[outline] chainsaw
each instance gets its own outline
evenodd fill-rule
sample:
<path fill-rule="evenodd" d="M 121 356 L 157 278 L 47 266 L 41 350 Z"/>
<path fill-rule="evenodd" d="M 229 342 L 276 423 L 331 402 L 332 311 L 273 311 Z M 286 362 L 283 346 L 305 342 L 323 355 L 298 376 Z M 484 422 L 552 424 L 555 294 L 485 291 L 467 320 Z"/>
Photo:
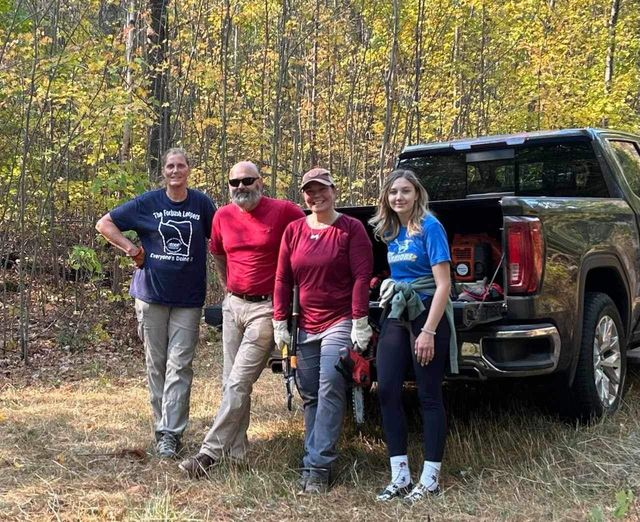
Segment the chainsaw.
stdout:
<path fill-rule="evenodd" d="M 363 425 L 365 420 L 364 393 L 371 388 L 372 382 L 372 365 L 375 360 L 374 354 L 377 341 L 377 332 L 374 328 L 374 333 L 366 350 L 362 353 L 356 350 L 355 346 L 350 348 L 345 347 L 340 350 L 340 358 L 335 367 L 343 376 L 346 379 L 350 386 L 352 398 L 354 419 L 358 426 Z"/>

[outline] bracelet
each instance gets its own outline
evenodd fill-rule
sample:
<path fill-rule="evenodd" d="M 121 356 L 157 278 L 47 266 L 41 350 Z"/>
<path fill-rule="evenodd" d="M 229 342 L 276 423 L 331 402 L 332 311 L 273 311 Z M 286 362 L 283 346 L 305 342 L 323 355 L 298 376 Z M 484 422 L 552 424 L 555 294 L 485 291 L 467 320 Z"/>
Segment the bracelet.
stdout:
<path fill-rule="evenodd" d="M 434 336 L 436 335 L 436 331 L 427 329 L 428 328 L 425 327 L 421 328 L 421 332 L 427 333 L 428 334 Z"/>

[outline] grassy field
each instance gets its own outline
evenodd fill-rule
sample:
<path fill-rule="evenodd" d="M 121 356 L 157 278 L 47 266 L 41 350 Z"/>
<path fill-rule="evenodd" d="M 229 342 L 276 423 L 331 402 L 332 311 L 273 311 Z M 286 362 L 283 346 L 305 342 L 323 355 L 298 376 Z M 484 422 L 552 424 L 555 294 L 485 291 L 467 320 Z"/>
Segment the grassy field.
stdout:
<path fill-rule="evenodd" d="M 457 387 L 446 390 L 450 430 L 442 478 L 444 495 L 419 505 L 409 507 L 399 502 L 383 505 L 375 503 L 374 494 L 387 480 L 387 456 L 376 423 L 362 435 L 348 422 L 340 444 L 341 452 L 333 489 L 323 497 L 300 496 L 295 488 L 296 469 L 301 453 L 303 431 L 301 410 L 291 413 L 286 411 L 281 377 L 265 372 L 255 387 L 250 434 L 252 445 L 249 467 L 220 466 L 209 480 L 189 481 L 180 474 L 175 462 L 160 461 L 152 455 L 150 416 L 141 355 L 128 353 L 116 361 L 82 353 L 64 364 L 74 364 L 73 378 L 67 378 L 64 368 L 52 367 L 35 372 L 15 372 L 0 382 L 0 520 L 10 520 L 360 520 L 640 520 L 636 499 L 640 478 L 640 373 L 631 366 L 630 388 L 620 413 L 591 427 L 575 425 L 541 412 L 527 391 L 527 385 L 486 388 Z M 216 339 L 202 343 L 197 355 L 190 427 L 185 436 L 185 455 L 196 451 L 220 398 L 221 353 Z M 418 425 L 414 417 L 409 455 L 416 475 L 420 459 Z"/>

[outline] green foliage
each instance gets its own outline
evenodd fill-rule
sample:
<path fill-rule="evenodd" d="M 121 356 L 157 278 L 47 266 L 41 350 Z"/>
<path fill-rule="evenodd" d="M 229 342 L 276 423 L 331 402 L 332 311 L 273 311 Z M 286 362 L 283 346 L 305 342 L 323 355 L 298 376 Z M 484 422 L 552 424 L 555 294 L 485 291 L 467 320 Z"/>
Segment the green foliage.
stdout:
<path fill-rule="evenodd" d="M 14 0 L 0 0 L 0 25 L 4 27 L 9 27 L 13 26 L 14 31 L 18 33 L 25 33 L 31 29 L 31 21 L 24 6 L 24 2 L 17 2 Z"/>
<path fill-rule="evenodd" d="M 95 275 L 106 260 L 105 248 L 92 257 L 94 220 L 109 210 L 154 185 L 147 172 L 148 136 L 160 104 L 170 110 L 167 143 L 185 147 L 193 157 L 192 186 L 208 191 L 220 204 L 227 198 L 225 177 L 232 162 L 247 159 L 256 160 L 269 182 L 272 195 L 297 199 L 296 176 L 314 164 L 326 166 L 334 173 L 343 204 L 376 203 L 379 174 L 388 170 L 394 157 L 406 144 L 467 136 L 575 126 L 607 126 L 636 132 L 640 126 L 640 0 L 621 1 L 614 28 L 610 24 L 612 1 L 466 0 L 408 0 L 400 2 L 396 36 L 393 3 L 385 0 L 328 2 L 236 1 L 230 4 L 221 0 L 172 2 L 168 12 L 167 55 L 164 62 L 151 69 L 147 4 L 138 2 L 134 26 L 125 25 L 125 3 L 115 1 L 73 0 L 43 4 L 13 0 L 0 0 L 0 173 L 0 238 L 27 245 L 27 258 L 49 244 L 49 266 L 64 258 Z M 158 105 L 150 94 L 151 77 L 160 69 L 166 73 L 166 94 Z M 608 54 L 614 55 L 611 82 L 604 82 Z M 397 43 L 393 73 L 389 74 L 394 39 Z"/>
<path fill-rule="evenodd" d="M 601 507 L 597 506 L 592 508 L 588 514 L 587 518 L 588 522 L 605 522 L 605 518 L 604 513 Z"/>
<path fill-rule="evenodd" d="M 328 3 L 236 2 L 229 17 L 233 42 L 222 41 L 224 2 L 216 0 L 205 9 L 200 1 L 186 0 L 170 8 L 168 21 L 171 56 L 160 68 L 167 71 L 173 145 L 179 141 L 196 157 L 197 173 L 194 184 L 224 198 L 223 167 L 246 157 L 260 161 L 266 174 L 274 170 L 269 159 L 277 151 L 279 180 L 274 184 L 280 195 L 286 195 L 295 175 L 316 162 L 330 167 L 336 175 L 365 185 L 353 202 L 372 200 L 376 186 L 370 182 L 377 169 L 385 125 L 385 83 L 393 38 L 392 3 L 384 1 Z M 610 44 L 610 0 L 547 2 L 532 0 L 489 3 L 476 0 L 452 0 L 426 5 L 420 0 L 401 1 L 394 85 L 390 89 L 392 116 L 388 158 L 392 158 L 406 143 L 481 134 L 603 124 L 633 130 L 640 124 L 638 97 L 640 90 L 640 0 L 621 3 L 615 34 L 615 67 L 610 91 L 604 84 L 605 61 Z M 18 137 L 29 114 L 34 142 L 25 162 L 36 197 L 27 210 L 35 217 L 53 181 L 61 176 L 69 185 L 53 186 L 54 202 L 68 201 L 73 209 L 85 205 L 101 213 L 149 187 L 145 170 L 148 127 L 154 119 L 154 104 L 148 93 L 150 72 L 141 42 L 145 36 L 144 17 L 139 15 L 130 62 L 126 56 L 126 32 L 106 34 L 97 22 L 101 8 L 114 7 L 109 23 L 115 23 L 118 2 L 70 2 L 37 16 L 15 0 L 0 0 L 0 37 L 9 41 L 0 69 L 0 146 L 13 153 L 0 159 L 0 177 L 15 176 L 16 158 L 22 153 Z M 38 26 L 8 33 L 13 16 Z M 126 127 L 132 137 L 130 153 L 124 160 L 120 154 Z M 287 4 L 286 23 L 281 9 Z M 275 103 L 281 108 L 276 122 Z"/>
<path fill-rule="evenodd" d="M 633 505 L 635 497 L 633 491 L 629 489 L 624 490 L 620 490 L 615 493 L 615 504 L 612 510 L 613 517 L 616 519 L 624 519 L 629 513 L 629 511 Z M 590 522 L 604 522 L 606 519 L 603 509 L 599 506 L 595 506 L 589 511 L 587 518 Z"/>
<path fill-rule="evenodd" d="M 615 507 L 613 512 L 613 516 L 618 519 L 624 518 L 633 504 L 634 499 L 634 495 L 631 489 L 616 492 L 615 498 L 616 502 Z"/>
<path fill-rule="evenodd" d="M 97 168 L 96 174 L 91 183 L 89 189 L 92 195 L 103 202 L 105 209 L 110 209 L 128 200 L 144 191 L 147 187 L 146 176 L 142 170 L 134 170 L 134 164 L 104 163 Z"/>
<path fill-rule="evenodd" d="M 74 352 L 82 351 L 91 346 L 95 346 L 106 342 L 110 339 L 110 335 L 105 329 L 102 323 L 98 322 L 92 325 L 83 321 L 81 316 L 77 318 L 77 322 L 73 321 L 63 324 L 59 329 L 56 336 L 57 345 L 62 348 Z"/>
<path fill-rule="evenodd" d="M 85 270 L 90 276 L 92 280 L 103 273 L 103 268 L 98 258 L 96 251 L 92 248 L 76 245 L 72 249 L 69 255 L 69 266 L 76 270 Z"/>
<path fill-rule="evenodd" d="M 108 303 L 121 303 L 133 300 L 132 299 L 127 292 L 127 288 L 123 287 L 121 291 L 118 292 L 114 292 L 110 290 L 106 290 L 104 293 L 104 297 Z"/>

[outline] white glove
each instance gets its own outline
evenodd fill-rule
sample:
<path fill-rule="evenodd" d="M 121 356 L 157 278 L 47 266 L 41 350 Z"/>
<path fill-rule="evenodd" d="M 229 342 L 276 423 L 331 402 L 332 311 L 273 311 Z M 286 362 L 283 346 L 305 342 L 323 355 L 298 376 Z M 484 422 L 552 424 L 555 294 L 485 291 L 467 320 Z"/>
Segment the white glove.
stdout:
<path fill-rule="evenodd" d="M 286 320 L 277 320 L 273 319 L 272 322 L 273 323 L 274 339 L 276 345 L 279 350 L 282 350 L 282 345 L 290 343 L 290 334 L 288 330 L 288 325 Z"/>
<path fill-rule="evenodd" d="M 384 308 L 392 298 L 395 292 L 395 285 L 392 279 L 388 278 L 383 281 L 380 288 L 380 293 L 379 304 L 381 308 Z"/>
<path fill-rule="evenodd" d="M 351 339 L 355 346 L 357 351 L 362 351 L 366 350 L 372 335 L 372 329 L 368 322 L 368 318 L 367 316 L 352 320 Z"/>

